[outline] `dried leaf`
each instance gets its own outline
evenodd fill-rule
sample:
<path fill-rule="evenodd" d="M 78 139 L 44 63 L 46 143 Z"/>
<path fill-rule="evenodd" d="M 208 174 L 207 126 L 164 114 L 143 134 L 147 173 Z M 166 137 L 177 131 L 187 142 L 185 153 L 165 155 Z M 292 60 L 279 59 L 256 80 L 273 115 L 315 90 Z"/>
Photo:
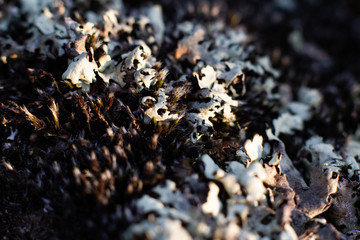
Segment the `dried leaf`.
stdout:
<path fill-rule="evenodd" d="M 360 212 L 359 208 L 357 204 L 359 203 L 360 199 L 359 188 L 360 190 L 360 184 L 357 182 L 344 179 L 339 182 L 338 190 L 334 197 L 333 203 L 327 214 L 331 218 L 331 222 L 333 222 L 335 226 L 342 229 L 342 231 L 360 230 L 359 221 Z"/>
<path fill-rule="evenodd" d="M 335 194 L 338 188 L 339 175 L 335 173 L 330 169 L 323 172 L 321 168 L 314 168 L 311 174 L 311 183 L 308 189 L 302 191 L 298 189 L 297 194 L 299 197 L 298 209 L 306 215 L 311 218 L 313 218 L 321 214 L 327 210 L 331 206 L 332 202 L 330 195 Z"/>

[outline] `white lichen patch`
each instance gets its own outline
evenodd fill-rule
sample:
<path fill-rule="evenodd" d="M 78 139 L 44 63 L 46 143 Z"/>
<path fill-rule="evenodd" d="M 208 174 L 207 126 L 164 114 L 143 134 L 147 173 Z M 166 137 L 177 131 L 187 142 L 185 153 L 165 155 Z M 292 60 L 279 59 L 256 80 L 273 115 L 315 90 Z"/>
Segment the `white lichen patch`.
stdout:
<path fill-rule="evenodd" d="M 203 28 L 199 28 L 191 35 L 186 37 L 179 42 L 175 54 L 175 58 L 178 59 L 183 58 L 187 59 L 190 63 L 196 63 L 197 59 L 198 61 L 207 49 L 203 46 L 198 43 L 203 40 L 205 37 L 205 32 Z"/>
<path fill-rule="evenodd" d="M 322 138 L 318 136 L 314 136 L 306 141 L 305 146 L 305 150 L 309 152 L 311 155 L 313 162 L 317 163 L 318 164 L 323 168 L 327 169 L 331 169 L 334 172 L 339 172 L 341 167 L 344 166 L 345 162 L 343 161 L 341 156 L 334 152 L 334 148 L 333 145 L 326 143 L 323 142 Z"/>
<path fill-rule="evenodd" d="M 356 174 L 359 174 L 360 169 L 360 165 L 356 160 L 355 158 L 351 156 L 347 156 L 344 160 L 347 167 L 347 172 L 350 178 L 351 177 L 357 177 Z"/>
<path fill-rule="evenodd" d="M 46 14 L 42 14 L 36 18 L 34 22 L 34 25 L 39 29 L 41 33 L 47 35 L 45 34 L 50 34 L 55 32 L 55 27 L 54 23 L 51 19 L 51 16 L 50 16 Z"/>
<path fill-rule="evenodd" d="M 89 90 L 89 86 L 92 82 L 96 80 L 96 76 L 95 73 L 98 69 L 96 64 L 92 58 L 90 61 L 90 57 L 88 53 L 82 53 L 82 54 L 75 58 L 74 59 L 70 64 L 67 70 L 63 73 L 62 78 L 62 79 L 66 80 L 70 80 L 72 84 L 81 87 L 85 90 Z"/>
<path fill-rule="evenodd" d="M 240 163 L 236 162 L 230 162 L 229 167 L 229 171 L 234 174 L 237 178 L 239 182 L 244 188 L 246 191 L 246 199 L 250 202 L 254 204 L 265 199 L 266 188 L 264 187 L 263 182 L 266 178 L 266 174 L 261 164 L 257 162 L 254 162 L 247 168 Z"/>
<path fill-rule="evenodd" d="M 243 81 L 245 80 L 245 74 L 242 72 L 243 68 L 243 67 L 234 63 L 230 62 L 226 62 L 225 65 L 231 69 L 228 71 L 224 70 L 220 70 L 220 75 L 217 77 L 220 79 L 224 79 L 226 82 L 226 86 L 228 86 L 235 81 L 236 81 L 236 78 L 238 78 Z"/>
<path fill-rule="evenodd" d="M 201 161 L 204 163 L 205 169 L 204 173 L 207 178 L 211 179 L 216 178 L 220 178 L 224 177 L 225 173 L 213 160 L 209 155 L 206 154 L 201 157 Z"/>
<path fill-rule="evenodd" d="M 360 157 L 360 142 L 356 140 L 355 136 L 351 136 L 353 137 L 348 142 L 344 148 L 344 153 L 355 158 L 356 157 Z"/>
<path fill-rule="evenodd" d="M 134 78 L 137 85 L 137 91 L 141 91 L 144 89 L 149 89 L 160 81 L 163 81 L 167 74 L 167 70 L 165 69 L 158 71 L 152 68 L 145 68 L 134 72 Z"/>
<path fill-rule="evenodd" d="M 277 118 L 278 119 L 273 120 L 273 124 L 275 129 L 275 136 L 279 136 L 281 133 L 286 134 L 290 134 L 290 135 L 294 133 L 294 130 L 302 130 L 303 128 L 303 121 L 301 117 L 297 115 L 292 115 L 288 113 L 284 113 Z"/>
<path fill-rule="evenodd" d="M 303 121 L 306 121 L 311 119 L 312 115 L 310 111 L 310 106 L 304 103 L 298 102 L 289 102 L 286 106 L 287 110 L 291 112 L 293 114 L 300 117 Z"/>
<path fill-rule="evenodd" d="M 124 64 L 125 68 L 126 71 L 130 71 L 139 70 L 147 67 L 151 67 L 153 66 L 153 62 L 149 61 L 151 60 L 150 55 L 151 57 L 151 50 L 143 41 L 139 41 L 139 45 L 135 49 L 128 53 L 122 55 L 123 58 L 125 58 Z"/>
<path fill-rule="evenodd" d="M 22 0 L 20 1 L 21 5 L 21 12 L 28 15 L 33 16 L 35 16 L 39 14 L 43 8 L 60 1 L 52 0 Z"/>
<path fill-rule="evenodd" d="M 165 89 L 159 89 L 158 91 L 158 95 L 157 99 L 156 99 L 152 97 L 147 97 L 143 98 L 142 102 L 145 104 L 146 100 L 152 101 L 153 102 L 153 106 L 149 108 L 145 111 L 144 122 L 146 123 L 150 123 L 153 119 L 157 121 L 173 121 L 179 119 L 179 114 L 175 113 L 171 113 L 168 109 L 167 103 L 167 99 L 168 97 L 165 92 Z"/>
<path fill-rule="evenodd" d="M 123 239 L 133 239 L 137 236 L 143 236 L 149 239 L 170 240 L 182 239 L 183 240 L 191 240 L 192 238 L 190 234 L 183 228 L 180 221 L 176 220 L 172 220 L 165 217 L 157 218 L 155 222 L 150 222 L 146 220 L 132 226 L 122 235 Z"/>
<path fill-rule="evenodd" d="M 146 15 L 154 29 L 155 34 L 154 35 L 155 41 L 160 44 L 162 43 L 165 31 L 165 25 L 163 17 L 163 11 L 161 5 L 153 5 L 151 6 L 147 6 L 144 11 Z"/>
<path fill-rule="evenodd" d="M 323 100 L 323 98 L 319 90 L 315 89 L 305 88 L 307 87 L 301 87 L 298 93 L 299 99 L 302 102 L 306 104 L 311 107 L 318 108 L 322 102 Z"/>
<path fill-rule="evenodd" d="M 207 66 L 203 68 L 202 67 L 199 74 L 195 72 L 193 74 L 196 78 L 198 82 L 200 88 L 205 88 L 212 89 L 216 80 L 216 73 L 213 67 L 209 66 Z"/>
<path fill-rule="evenodd" d="M 206 154 L 201 157 L 201 160 L 204 164 L 205 170 L 204 172 L 205 176 L 209 179 L 215 179 L 221 183 L 224 187 L 228 194 L 231 196 L 234 194 L 240 195 L 241 193 L 241 188 L 235 176 L 232 174 L 227 173 L 219 167 L 209 155 Z"/>
<path fill-rule="evenodd" d="M 188 110 L 186 114 L 186 119 L 194 126 L 194 130 L 191 136 L 191 140 L 195 142 L 200 139 L 203 134 L 210 135 L 212 130 L 213 125 L 210 120 L 218 114 L 224 117 L 223 118 L 222 121 L 231 123 L 235 120 L 235 116 L 232 112 L 232 108 L 240 105 L 239 101 L 234 100 L 228 95 L 224 92 L 222 92 L 223 88 L 218 84 L 213 85 L 213 90 L 208 89 L 209 88 L 203 89 L 199 92 L 199 101 L 189 103 Z M 219 91 L 214 90 L 216 86 Z"/>
<path fill-rule="evenodd" d="M 253 161 L 259 160 L 261 158 L 263 149 L 262 142 L 263 144 L 263 138 L 261 135 L 257 134 L 252 138 L 254 139 L 250 140 L 248 139 L 245 143 L 244 147 L 246 151 L 246 153 L 250 159 L 251 163 Z"/>
<path fill-rule="evenodd" d="M 210 214 L 215 217 L 218 216 L 219 213 L 221 209 L 221 205 L 222 205 L 218 197 L 219 191 L 219 187 L 214 183 L 210 182 L 209 185 L 209 190 L 207 198 L 207 201 L 201 206 L 202 210 L 205 214 Z"/>

